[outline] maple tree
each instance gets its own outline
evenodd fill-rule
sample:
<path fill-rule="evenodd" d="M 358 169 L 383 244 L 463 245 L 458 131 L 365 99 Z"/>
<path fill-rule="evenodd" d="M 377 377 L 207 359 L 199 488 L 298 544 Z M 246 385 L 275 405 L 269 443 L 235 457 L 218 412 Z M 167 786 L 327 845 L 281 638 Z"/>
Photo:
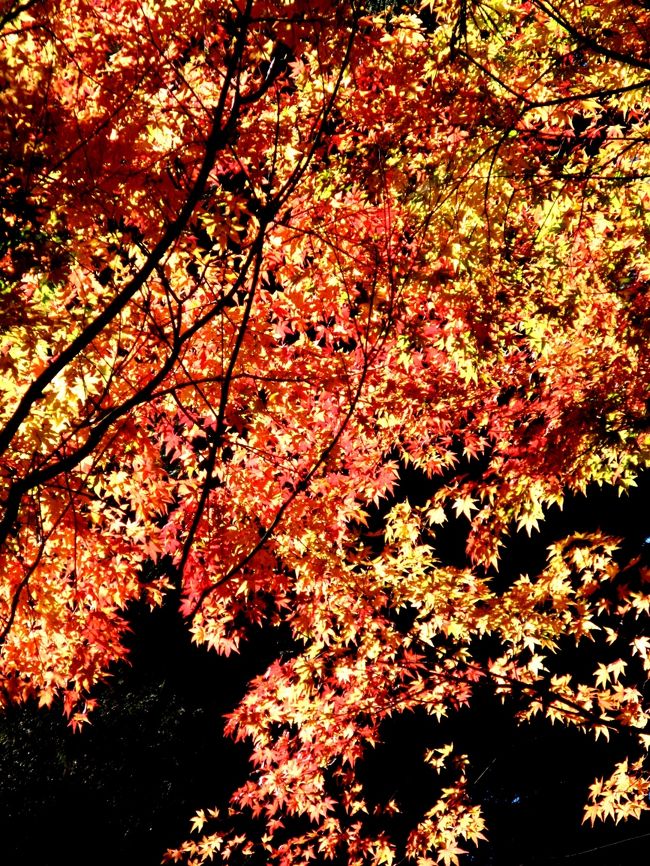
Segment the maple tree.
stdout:
<path fill-rule="evenodd" d="M 510 574 L 501 551 L 513 531 L 535 532 L 548 509 L 594 481 L 626 490 L 649 460 L 648 239 L 649 10 L 629 0 L 601 4 L 451 0 L 377 11 L 351 2 L 288 0 L 13 0 L 2 12 L 0 328 L 2 518 L 0 522 L 0 671 L 3 701 L 61 701 L 75 727 L 88 720 L 94 686 L 124 654 L 128 604 L 142 598 L 155 606 L 176 588 L 194 640 L 227 655 L 260 622 L 289 629 L 293 649 L 254 681 L 227 723 L 229 734 L 252 743 L 252 777 L 233 794 L 227 816 L 206 808 L 193 818 L 194 836 L 167 857 L 195 863 L 255 850 L 278 864 L 342 856 L 351 864 L 394 862 L 397 846 L 385 828 L 400 805 L 391 801 L 370 808 L 358 768 L 387 716 L 423 707 L 437 719 L 470 702 L 478 684 L 519 698 L 522 719 L 535 714 L 603 736 L 628 737 L 630 756 L 591 788 L 587 819 L 635 816 L 648 807 L 646 678 L 650 666 L 648 569 L 618 557 L 616 540 L 595 532 L 557 541 L 539 575 Z M 424 759 L 449 780 L 408 837 L 403 853 L 419 863 L 457 863 L 467 844 L 484 838 L 484 818 L 468 792 L 465 756 L 438 742 Z M 436 539 L 446 520 L 468 520 L 466 568 L 438 561 Z M 425 503 L 412 503 L 398 492 L 404 466 L 431 480 Z M 589 672 L 573 670 L 571 646 L 589 646 Z M 236 829 L 238 813 L 259 818 L 260 834 Z"/>

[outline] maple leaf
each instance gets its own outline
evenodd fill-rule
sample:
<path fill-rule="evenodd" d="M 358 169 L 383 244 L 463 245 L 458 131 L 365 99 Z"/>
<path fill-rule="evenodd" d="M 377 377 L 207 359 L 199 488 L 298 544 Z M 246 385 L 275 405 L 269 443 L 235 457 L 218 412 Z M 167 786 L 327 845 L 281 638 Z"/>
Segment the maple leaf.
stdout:
<path fill-rule="evenodd" d="M 609 666 L 601 663 L 598 666 L 596 678 L 596 684 L 603 687 L 607 685 L 610 680 L 611 671 Z"/>
<path fill-rule="evenodd" d="M 477 510 L 477 506 L 473 497 L 469 496 L 461 497 L 454 500 L 453 505 L 457 518 L 462 514 L 471 520 L 472 511 Z"/>
<path fill-rule="evenodd" d="M 466 849 L 463 849 L 455 845 L 442 848 L 438 850 L 438 858 L 437 862 L 445 864 L 445 866 L 450 866 L 450 864 L 455 864 L 455 866 L 459 866 L 460 863 L 458 855 L 468 853 Z"/>
<path fill-rule="evenodd" d="M 191 820 L 191 828 L 193 832 L 200 832 L 205 824 L 207 820 L 204 810 L 198 810 Z"/>
<path fill-rule="evenodd" d="M 648 658 L 648 653 L 650 649 L 650 638 L 643 636 L 639 636 L 634 638 L 631 645 L 633 655 L 639 655 L 644 659 Z"/>
<path fill-rule="evenodd" d="M 622 659 L 618 659 L 617 661 L 613 662 L 608 665 L 608 670 L 611 672 L 614 682 L 618 682 L 619 678 L 624 672 L 627 665 L 626 661 Z"/>

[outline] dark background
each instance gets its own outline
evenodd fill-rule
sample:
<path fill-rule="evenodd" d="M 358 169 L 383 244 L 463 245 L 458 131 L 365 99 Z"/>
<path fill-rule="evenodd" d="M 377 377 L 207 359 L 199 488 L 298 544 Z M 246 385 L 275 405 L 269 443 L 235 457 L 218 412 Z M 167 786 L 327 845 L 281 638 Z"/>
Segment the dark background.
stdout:
<path fill-rule="evenodd" d="M 143 608 L 132 609 L 131 664 L 118 667 L 96 696 L 101 700 L 90 725 L 74 735 L 58 710 L 38 710 L 32 705 L 10 708 L 0 719 L 0 864 L 49 866 L 63 860 L 71 866 L 112 864 L 156 866 L 164 850 L 186 839 L 194 811 L 220 803 L 247 772 L 247 747 L 223 740 L 221 716 L 238 702 L 250 677 L 265 670 L 277 651 L 277 636 L 259 629 L 237 658 L 224 659 L 192 645 L 173 598 L 153 614 Z M 394 797 L 404 810 L 394 829 L 411 827 L 435 799 L 436 775 L 422 763 L 423 751 L 433 744 L 451 741 L 470 752 L 474 796 L 484 805 L 490 839 L 464 860 L 466 866 L 612 866 L 650 862 L 650 813 L 637 822 L 599 824 L 593 829 L 580 823 L 588 785 L 623 754 L 624 742 L 609 743 L 540 721 L 520 726 L 512 720 L 513 706 L 503 705 L 486 690 L 467 708 L 433 729 L 434 721 L 423 713 L 391 719 L 383 728 L 383 742 L 369 754 L 362 773 L 376 799 Z M 650 558 L 650 472 L 627 497 L 596 488 L 581 496 L 570 496 L 563 511 L 551 510 L 542 532 L 530 538 L 519 532 L 507 547 L 507 570 L 532 573 L 544 563 L 546 545 L 572 531 L 602 529 L 623 538 L 626 552 Z M 462 560 L 463 521 L 453 522 L 441 542 L 446 560 Z M 416 501 L 424 492 L 416 475 L 404 475 L 401 493 Z"/>

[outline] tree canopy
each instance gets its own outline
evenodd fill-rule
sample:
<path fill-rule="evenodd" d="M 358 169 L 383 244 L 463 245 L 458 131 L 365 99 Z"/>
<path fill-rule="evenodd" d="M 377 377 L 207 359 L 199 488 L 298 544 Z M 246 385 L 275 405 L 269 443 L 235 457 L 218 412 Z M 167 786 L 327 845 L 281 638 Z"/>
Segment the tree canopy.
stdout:
<path fill-rule="evenodd" d="M 252 744 L 251 778 L 233 794 L 228 811 L 199 811 L 191 838 L 167 857 L 194 863 L 256 851 L 280 866 L 336 857 L 352 865 L 389 863 L 405 855 L 421 865 L 457 863 L 466 846 L 485 837 L 482 813 L 467 791 L 467 756 L 435 738 L 435 722 L 471 702 L 477 687 L 516 697 L 521 719 L 538 714 L 594 735 L 622 737 L 628 755 L 590 788 L 586 819 L 634 817 L 648 807 L 646 679 L 650 668 L 648 569 L 603 532 L 576 533 L 553 544 L 545 566 L 529 574 L 511 573 L 506 551 L 515 532 L 536 532 L 547 511 L 594 482 L 627 491 L 650 459 L 648 314 L 650 9 L 630 0 L 554 5 L 546 0 L 443 0 L 380 10 L 332 0 L 13 0 L 1 14 L 0 167 L 4 192 L 0 217 L 0 470 L 3 512 L 0 521 L 0 683 L 3 702 L 61 702 L 74 727 L 83 725 L 94 705 L 93 688 L 124 655 L 128 607 L 138 600 L 157 606 L 173 590 L 195 642 L 227 655 L 261 622 L 277 627 L 285 646 L 226 722 L 229 734 Z M 432 716 L 432 745 L 424 760 L 447 781 L 399 850 L 386 828 L 399 805 L 389 800 L 369 810 L 360 768 L 385 719 L 418 708 Z M 467 526 L 464 563 L 445 561 L 439 541 L 448 520 Z M 399 491 L 406 471 L 418 473 L 424 493 L 416 502 Z M 259 819 L 238 830 L 239 815 Z"/>

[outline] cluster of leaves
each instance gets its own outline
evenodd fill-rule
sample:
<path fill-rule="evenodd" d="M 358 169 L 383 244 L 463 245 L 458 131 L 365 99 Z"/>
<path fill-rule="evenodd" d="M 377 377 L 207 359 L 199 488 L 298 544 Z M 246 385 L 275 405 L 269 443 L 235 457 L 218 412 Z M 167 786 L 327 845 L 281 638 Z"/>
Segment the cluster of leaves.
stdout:
<path fill-rule="evenodd" d="M 1 36 L 2 176 L 0 359 L 0 477 L 2 485 L 0 623 L 2 696 L 8 701 L 61 699 L 75 726 L 86 721 L 92 686 L 123 656 L 124 610 L 137 598 L 155 605 L 175 586 L 196 642 L 230 654 L 254 623 L 286 624 L 294 647 L 258 678 L 228 722 L 228 732 L 253 744 L 251 779 L 235 793 L 229 809 L 261 819 L 259 838 L 214 812 L 194 818 L 198 836 L 167 856 L 195 863 L 256 848 L 278 865 L 341 855 L 351 864 L 394 862 L 395 843 L 368 815 L 358 764 L 387 716 L 423 706 L 437 718 L 470 701 L 477 682 L 527 696 L 523 716 L 536 713 L 604 735 L 628 730 L 634 749 L 646 750 L 648 643 L 641 625 L 648 615 L 647 569 L 617 560 L 614 541 L 597 533 L 555 544 L 540 575 L 511 576 L 504 591 L 492 582 L 508 532 L 535 529 L 549 507 L 594 481 L 627 489 L 649 459 L 648 240 L 648 10 L 627 0 L 599 4 L 450 0 L 379 12 L 329 0 L 77 0 L 10 3 Z M 455 757 L 456 775 L 410 835 L 404 851 L 419 863 L 456 863 L 465 843 L 483 838 L 481 809 L 468 801 L 464 757 Z M 647 806 L 647 779 L 637 754 L 593 789 L 589 817 L 634 815 Z M 436 529 L 454 515 L 470 521 L 467 568 L 450 567 L 436 557 Z M 422 507 L 394 499 L 401 465 L 441 481 Z M 592 640 L 593 670 L 577 675 L 564 648 Z M 488 659 L 481 644 L 487 635 L 500 649 Z"/>

